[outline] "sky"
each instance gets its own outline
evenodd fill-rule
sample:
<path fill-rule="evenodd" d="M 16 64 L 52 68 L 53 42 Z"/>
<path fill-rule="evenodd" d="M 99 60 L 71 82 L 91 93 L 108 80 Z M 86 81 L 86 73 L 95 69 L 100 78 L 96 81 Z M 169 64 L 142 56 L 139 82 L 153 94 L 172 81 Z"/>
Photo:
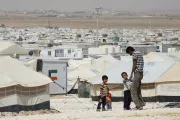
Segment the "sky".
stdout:
<path fill-rule="evenodd" d="M 11 10 L 33 10 L 37 9 L 40 10 L 49 10 L 68 11 L 80 11 L 93 10 L 97 7 L 101 7 L 100 6 L 106 9 L 116 10 L 127 11 L 145 12 L 148 11 L 180 11 L 180 0 L 0 0 L 0 9 Z"/>

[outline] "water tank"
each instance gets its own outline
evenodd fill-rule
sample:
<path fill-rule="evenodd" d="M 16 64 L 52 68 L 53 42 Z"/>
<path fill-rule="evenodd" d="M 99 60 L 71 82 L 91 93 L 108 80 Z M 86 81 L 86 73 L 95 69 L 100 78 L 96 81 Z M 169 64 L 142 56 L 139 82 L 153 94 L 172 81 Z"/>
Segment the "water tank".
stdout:
<path fill-rule="evenodd" d="M 121 51 L 120 46 L 116 46 L 115 49 L 115 53 L 120 53 Z"/>
<path fill-rule="evenodd" d="M 113 46 L 109 46 L 108 49 L 109 54 L 114 53 L 115 52 L 115 48 Z"/>
<path fill-rule="evenodd" d="M 172 48 L 168 48 L 168 53 L 173 53 L 173 49 Z"/>
<path fill-rule="evenodd" d="M 89 48 L 89 54 L 99 54 L 100 49 L 98 48 Z"/>
<path fill-rule="evenodd" d="M 176 48 L 168 48 L 168 53 L 172 53 L 176 52 Z"/>
<path fill-rule="evenodd" d="M 108 54 L 109 52 L 108 48 L 105 48 L 105 54 Z"/>
<path fill-rule="evenodd" d="M 106 46 L 104 46 L 100 49 L 102 49 L 102 52 L 100 53 L 104 54 L 108 54 L 108 47 Z"/>
<path fill-rule="evenodd" d="M 94 48 L 94 49 L 93 53 L 96 54 L 101 54 L 100 49 L 98 48 Z"/>
<path fill-rule="evenodd" d="M 102 55 L 103 53 L 103 46 L 99 46 L 99 51 Z"/>
<path fill-rule="evenodd" d="M 172 49 L 170 48 L 168 48 L 168 53 L 172 53 Z"/>
<path fill-rule="evenodd" d="M 172 48 L 172 51 L 173 53 L 176 52 L 176 48 Z"/>
<path fill-rule="evenodd" d="M 115 53 L 115 47 L 111 48 L 113 49 L 113 53 Z"/>
<path fill-rule="evenodd" d="M 92 48 L 88 48 L 88 54 L 92 54 Z"/>
<path fill-rule="evenodd" d="M 78 49 L 77 56 L 75 56 L 73 57 L 83 58 L 83 53 L 82 49 Z"/>

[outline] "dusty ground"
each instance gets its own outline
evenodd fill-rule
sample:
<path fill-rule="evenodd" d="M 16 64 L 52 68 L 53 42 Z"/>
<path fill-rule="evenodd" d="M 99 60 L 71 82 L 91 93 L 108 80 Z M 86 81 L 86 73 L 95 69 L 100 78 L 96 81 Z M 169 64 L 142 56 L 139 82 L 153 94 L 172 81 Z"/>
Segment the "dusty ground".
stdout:
<path fill-rule="evenodd" d="M 25 115 L 6 117 L 1 117 L 2 120 L 180 120 L 180 109 L 161 108 L 157 108 L 159 105 L 155 103 L 147 103 L 145 110 L 139 111 L 123 111 L 122 106 L 123 106 L 122 102 L 119 102 L 113 103 L 113 109 L 112 111 L 100 112 L 96 112 L 96 106 L 97 102 L 93 102 L 89 99 L 77 98 L 76 96 L 72 96 L 62 97 L 56 96 L 51 99 L 51 104 L 52 108 L 54 108 L 60 111 L 60 113 L 52 114 L 47 114 L 31 115 L 25 116 Z"/>
<path fill-rule="evenodd" d="M 34 26 L 48 26 L 48 21 L 50 21 L 50 25 L 53 26 L 58 26 L 76 28 L 90 28 L 88 29 L 96 28 L 96 19 L 78 18 L 56 18 L 38 17 L 15 17 L 0 17 L 0 24 L 5 24 L 6 26 L 15 27 Z M 99 27 L 102 28 L 180 28 L 180 19 L 161 18 L 145 18 L 123 17 L 118 17 L 114 18 L 100 18 L 99 23 Z"/>

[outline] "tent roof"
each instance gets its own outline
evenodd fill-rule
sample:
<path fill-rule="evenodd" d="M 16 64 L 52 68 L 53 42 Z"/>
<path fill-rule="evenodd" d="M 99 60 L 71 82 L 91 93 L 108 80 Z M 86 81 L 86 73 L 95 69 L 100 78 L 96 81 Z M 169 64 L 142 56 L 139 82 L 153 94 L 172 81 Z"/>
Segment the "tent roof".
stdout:
<path fill-rule="evenodd" d="M 2 56 L 4 57 L 0 57 L 0 78 L 1 80 L 0 87 L 5 87 L 10 86 L 16 84 L 18 84 L 22 86 L 28 87 L 32 87 L 44 85 L 49 83 L 52 82 L 50 78 L 29 68 L 27 67 L 21 62 L 17 60 L 7 56 Z M 7 78 L 7 82 L 6 80 Z"/>
<path fill-rule="evenodd" d="M 98 59 L 94 59 L 94 61 L 99 62 L 105 61 L 105 62 L 109 63 L 113 63 L 118 61 L 120 60 L 118 60 L 111 55 L 109 54 L 107 55 L 105 55 L 101 57 Z"/>
<path fill-rule="evenodd" d="M 152 52 L 150 53 L 145 56 L 144 55 L 144 60 L 147 61 L 176 61 L 177 59 L 178 58 L 174 55 L 170 53 L 164 53 Z"/>
<path fill-rule="evenodd" d="M 147 61 L 164 61 L 164 58 L 157 54 L 153 52 L 150 53 L 144 56 L 144 60 Z"/>
<path fill-rule="evenodd" d="M 82 61 L 82 63 L 83 64 L 77 65 L 79 66 L 75 69 L 69 70 L 68 77 L 69 81 L 71 79 L 77 79 L 78 77 L 78 75 L 81 79 L 86 80 L 90 82 L 91 82 L 92 78 L 93 78 L 101 73 L 102 73 L 108 69 L 110 69 L 112 65 L 113 64 L 117 62 L 118 62 L 120 61 L 116 59 L 110 55 L 106 55 L 104 56 L 100 57 L 102 58 L 95 59 L 88 61 Z M 77 61 L 78 60 L 71 60 L 70 63 L 71 63 L 70 65 L 70 69 L 74 67 L 73 62 L 78 63 L 80 63 L 81 61 L 82 60 Z"/>
<path fill-rule="evenodd" d="M 150 52 L 150 53 L 144 56 L 144 61 L 150 61 L 148 62 L 158 61 L 156 62 L 160 61 L 158 62 L 163 61 L 175 61 L 180 60 L 180 52 L 170 53 L 162 53 L 154 52 Z M 123 61 L 132 61 L 132 56 L 122 56 L 121 59 Z"/>
<path fill-rule="evenodd" d="M 9 42 L 0 42 L 0 55 L 11 55 L 17 53 L 15 54 L 23 55 L 27 55 L 28 53 L 28 51 L 26 49 L 15 43 Z"/>
<path fill-rule="evenodd" d="M 82 68 L 83 69 L 85 68 L 89 70 L 87 71 L 90 71 L 95 74 L 98 74 L 105 71 L 105 70 L 110 68 L 112 65 L 113 64 L 117 62 L 118 62 L 120 61 L 116 59 L 110 55 L 106 55 L 102 57 L 97 59 L 91 60 L 84 62 L 86 61 L 78 60 L 80 61 L 76 60 L 74 60 L 76 61 L 72 60 L 68 63 L 70 63 L 69 72 L 72 72 Z M 78 65 L 75 67 L 75 63 L 77 63 L 79 64 L 80 65 Z M 82 61 L 82 64 L 80 64 L 79 63 Z M 72 62 L 76 62 L 74 63 Z M 81 71 L 83 71 L 82 69 Z"/>
<path fill-rule="evenodd" d="M 70 68 L 73 67 L 71 68 L 76 68 L 80 66 L 80 65 L 89 64 L 91 63 L 92 58 L 85 58 L 82 60 L 69 60 L 68 63 Z"/>
<path fill-rule="evenodd" d="M 145 62 L 144 69 L 144 77 L 142 82 L 145 83 L 153 83 L 164 73 L 173 65 L 173 62 L 166 61 L 162 62 L 163 61 L 159 62 Z M 127 62 L 125 61 L 119 61 L 121 62 L 117 62 L 110 68 L 112 69 L 107 70 L 104 74 L 108 76 L 109 80 L 108 79 L 108 83 L 113 84 L 117 84 L 122 83 L 121 73 L 124 72 L 128 72 L 126 73 L 130 74 L 132 67 L 132 62 L 128 61 Z M 98 77 L 92 81 L 92 84 L 101 84 L 102 82 L 101 77 Z"/>
<path fill-rule="evenodd" d="M 180 82 L 180 75 L 179 77 L 180 69 L 180 61 L 179 61 L 175 63 L 174 64 L 167 72 L 166 72 L 158 79 L 157 79 L 156 83 L 167 82 L 178 82 L 176 81 Z"/>
<path fill-rule="evenodd" d="M 68 74 L 68 79 L 72 79 L 73 78 L 77 79 L 79 75 L 79 79 L 80 78 L 84 80 L 87 80 L 91 78 L 91 77 L 97 75 L 88 69 L 83 67 L 81 67 L 77 69 L 76 70 L 69 73 Z"/>

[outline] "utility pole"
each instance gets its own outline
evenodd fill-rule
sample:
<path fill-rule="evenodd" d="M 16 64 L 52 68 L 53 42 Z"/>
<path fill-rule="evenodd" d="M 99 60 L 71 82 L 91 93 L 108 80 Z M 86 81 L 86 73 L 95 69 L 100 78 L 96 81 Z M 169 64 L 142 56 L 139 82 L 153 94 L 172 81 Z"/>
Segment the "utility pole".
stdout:
<path fill-rule="evenodd" d="M 40 54 L 39 45 L 39 37 L 38 39 L 38 45 L 37 43 L 38 47 L 37 45 L 38 49 L 37 52 L 38 52 L 37 56 L 38 54 L 38 60 L 40 58 Z"/>
<path fill-rule="evenodd" d="M 48 20 L 48 25 L 49 29 L 51 25 L 51 21 L 49 20 Z"/>
<path fill-rule="evenodd" d="M 103 8 L 99 7 L 101 8 L 95 8 L 96 12 L 96 15 L 95 13 L 96 17 L 97 27 L 96 25 L 97 29 L 97 34 L 96 32 L 97 36 L 96 35 L 97 39 L 96 47 L 98 47 L 99 37 L 98 39 L 98 34 L 99 30 L 98 32 L 99 28 L 99 18 L 100 14 L 99 11 Z"/>

